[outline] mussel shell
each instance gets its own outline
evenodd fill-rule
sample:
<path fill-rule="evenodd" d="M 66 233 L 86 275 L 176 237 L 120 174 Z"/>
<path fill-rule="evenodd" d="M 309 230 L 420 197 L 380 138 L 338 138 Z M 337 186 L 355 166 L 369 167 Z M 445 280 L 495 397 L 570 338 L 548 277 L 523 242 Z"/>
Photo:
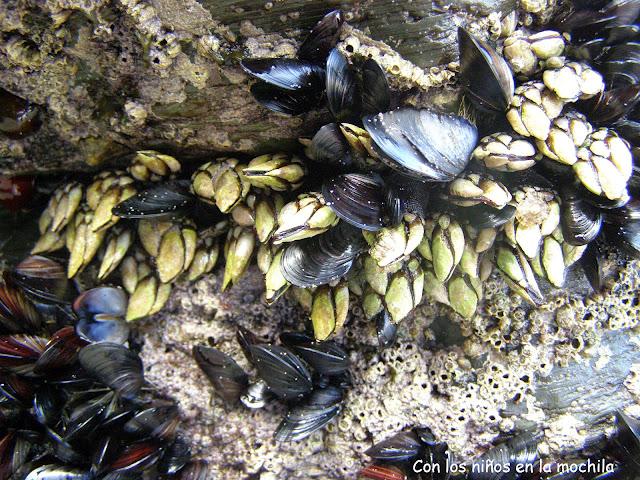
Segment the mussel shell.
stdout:
<path fill-rule="evenodd" d="M 327 424 L 340 412 L 342 404 L 342 391 L 338 388 L 329 386 L 323 389 L 318 389 L 314 390 L 309 398 L 302 403 L 291 408 L 287 413 L 275 432 L 274 437 L 277 441 L 298 441 L 307 437 Z"/>
<path fill-rule="evenodd" d="M 640 468 L 640 421 L 627 415 L 619 409 L 616 413 L 616 423 L 617 431 L 612 440 L 614 444 L 621 452 L 625 462 L 629 462 L 633 466 L 636 471 Z"/>
<path fill-rule="evenodd" d="M 158 439 L 167 439 L 172 437 L 177 427 L 179 420 L 177 407 L 173 405 L 166 406 L 152 407 L 138 412 L 129 419 L 122 427 L 124 432 L 138 438 L 143 438 L 152 437 Z"/>
<path fill-rule="evenodd" d="M 180 471 L 189 461 L 191 458 L 191 453 L 189 445 L 187 441 L 180 437 L 178 437 L 167 449 L 160 461 L 159 466 L 160 472 L 169 475 L 173 475 Z"/>
<path fill-rule="evenodd" d="M 64 465 L 49 464 L 38 467 L 34 469 L 26 476 L 25 480 L 90 480 L 91 477 L 90 472 Z"/>
<path fill-rule="evenodd" d="M 310 111 L 319 106 L 323 90 L 318 90 L 313 88 L 298 90 L 296 91 L 279 88 L 265 82 L 257 82 L 251 86 L 250 90 L 256 101 L 269 110 L 287 115 L 297 116 Z"/>
<path fill-rule="evenodd" d="M 342 220 L 361 229 L 373 231 L 379 230 L 385 225 L 386 203 L 384 181 L 378 176 L 353 173 L 337 176 L 325 181 L 322 187 L 322 193 L 326 203 Z"/>
<path fill-rule="evenodd" d="M 587 279 L 595 292 L 600 292 L 604 287 L 605 278 L 604 267 L 604 253 L 597 240 L 589 244 L 583 253 L 579 261 Z"/>
<path fill-rule="evenodd" d="M 387 111 L 391 105 L 391 95 L 388 83 L 384 72 L 378 63 L 369 57 L 364 63 L 362 67 L 362 114 L 367 115 Z"/>
<path fill-rule="evenodd" d="M 637 85 L 640 80 L 640 43 L 636 42 L 630 42 L 612 47 L 607 53 L 606 57 L 602 60 L 600 68 L 608 86 L 611 88 L 616 88 Z"/>
<path fill-rule="evenodd" d="M 240 64 L 244 71 L 257 78 L 271 85 L 281 89 L 296 91 L 310 90 L 322 91 L 325 77 L 324 70 L 319 66 L 309 62 L 295 59 L 279 58 L 259 58 L 257 59 L 243 59 Z"/>
<path fill-rule="evenodd" d="M 236 338 L 245 356 L 250 363 L 253 363 L 253 359 L 250 350 L 250 346 L 256 344 L 261 343 L 258 338 L 254 333 L 247 329 L 239 325 L 236 334 Z"/>
<path fill-rule="evenodd" d="M 63 328 L 55 333 L 48 342 L 46 347 L 38 359 L 34 367 L 34 373 L 42 373 L 71 365 L 75 362 L 79 351 L 88 343 L 77 336 L 72 326 L 68 326 Z"/>
<path fill-rule="evenodd" d="M 198 365 L 207 376 L 213 385 L 217 394 L 226 402 L 230 404 L 236 404 L 248 385 L 248 376 L 241 367 L 237 364 L 233 358 L 214 348 L 203 346 L 194 346 L 193 353 L 195 359 Z"/>
<path fill-rule="evenodd" d="M 317 162 L 336 166 L 340 168 L 348 168 L 352 163 L 351 153 L 347 142 L 336 123 L 333 123 L 322 126 L 312 139 L 309 154 L 312 159 Z"/>
<path fill-rule="evenodd" d="M 408 461 L 418 456 L 423 448 L 423 446 L 415 432 L 411 431 L 407 432 L 400 432 L 389 438 L 377 443 L 363 453 L 374 459 L 395 462 Z"/>
<path fill-rule="evenodd" d="M 578 246 L 587 244 L 594 240 L 599 234 L 603 220 L 603 215 L 599 210 L 581 199 L 575 189 L 568 187 L 561 190 L 560 196 L 562 200 L 560 208 L 560 215 L 563 238 L 568 244 Z"/>
<path fill-rule="evenodd" d="M 405 213 L 411 213 L 416 215 L 423 219 L 426 218 L 429 208 L 430 190 L 429 185 L 424 182 L 397 172 L 395 172 L 385 177 L 384 181 L 386 189 L 387 214 L 389 218 L 388 223 L 392 225 L 398 224 Z"/>
<path fill-rule="evenodd" d="M 390 315 L 386 309 L 383 309 L 375 318 L 377 335 L 379 347 L 381 350 L 389 347 L 395 343 L 397 335 L 397 324 L 393 323 Z"/>
<path fill-rule="evenodd" d="M 38 312 L 27 297 L 23 294 L 22 290 L 13 286 L 8 284 L 0 285 L 0 333 L 33 333 L 40 329 L 42 320 Z"/>
<path fill-rule="evenodd" d="M 607 225 L 605 232 L 607 241 L 617 246 L 633 258 L 640 259 L 640 221 L 630 221 L 623 225 Z"/>
<path fill-rule="evenodd" d="M 346 275 L 351 268 L 357 255 L 367 247 L 360 230 L 351 226 L 345 222 L 340 222 L 337 226 L 325 233 L 302 241 L 294 242 L 286 247 L 281 259 L 281 268 L 283 276 L 293 285 L 306 288 L 329 283 Z"/>
<path fill-rule="evenodd" d="M 62 304 L 71 302 L 76 294 L 71 284 L 67 278 L 65 268 L 59 263 L 46 257 L 36 255 L 28 257 L 18 264 L 9 275 L 10 280 L 18 286 L 30 297 L 36 301 L 48 304 Z"/>
<path fill-rule="evenodd" d="M 485 42 L 473 36 L 463 28 L 458 27 L 458 41 L 460 57 L 460 78 L 466 94 L 476 107 L 484 111 L 504 112 L 509 105 L 514 93 L 514 82 L 513 75 L 506 61 L 491 47 Z"/>
<path fill-rule="evenodd" d="M 79 319 L 76 325 L 76 333 L 82 338 L 90 342 L 108 342 L 124 344 L 128 340 L 130 328 L 124 320 L 127 306 L 127 295 L 121 288 L 109 287 L 98 287 L 82 293 L 73 303 L 73 309 Z"/>
<path fill-rule="evenodd" d="M 347 353 L 344 349 L 334 342 L 330 341 L 319 342 L 311 341 L 312 342 L 298 343 L 289 347 L 302 358 L 318 373 L 322 375 L 338 375 L 348 370 L 349 366 L 349 361 Z"/>
<path fill-rule="evenodd" d="M 180 480 L 208 480 L 210 477 L 209 470 L 209 466 L 207 462 L 203 460 L 190 461 L 181 471 L 180 474 Z"/>
<path fill-rule="evenodd" d="M 310 392 L 313 387 L 311 374 L 305 362 L 298 356 L 285 347 L 274 345 L 251 345 L 250 350 L 260 377 L 268 386 L 270 391 L 280 398 L 286 400 L 299 398 Z"/>
<path fill-rule="evenodd" d="M 427 181 L 450 181 L 464 170 L 477 143 L 478 135 L 476 127 L 462 117 L 440 113 L 426 109 L 402 108 L 384 113 L 367 116 L 363 119 L 364 126 L 383 155 L 381 159 L 389 166 L 415 178 Z"/>
<path fill-rule="evenodd" d="M 604 213 L 604 222 L 616 225 L 623 225 L 629 222 L 636 221 L 640 221 L 640 199 L 636 199 L 634 198 L 620 208 L 607 210 Z"/>
<path fill-rule="evenodd" d="M 42 123 L 40 116 L 40 111 L 38 107 L 19 97 L 5 90 L 0 88 L 0 132 L 4 133 L 7 137 L 14 139 L 20 139 L 38 130 Z"/>
<path fill-rule="evenodd" d="M 159 459 L 163 451 L 159 446 L 154 443 L 146 441 L 143 441 L 127 445 L 109 465 L 108 469 L 114 472 L 124 473 L 141 471 L 156 463 Z"/>
<path fill-rule="evenodd" d="M 360 93 L 356 74 L 354 68 L 350 65 L 345 57 L 338 49 L 334 48 L 328 55 L 326 67 L 326 92 L 329 108 L 338 121 L 346 121 L 353 120 L 358 118 L 361 110 L 361 104 Z"/>
<path fill-rule="evenodd" d="M 492 228 L 497 228 L 505 224 L 515 216 L 517 208 L 512 205 L 507 205 L 501 209 L 497 209 L 483 204 L 479 204 L 471 207 L 452 207 L 452 211 L 455 217 L 461 221 L 469 224 L 475 228 L 479 229 Z"/>
<path fill-rule="evenodd" d="M 615 122 L 625 116 L 640 100 L 640 85 L 630 85 L 611 90 L 606 90 L 591 98 L 577 103 L 577 108 L 589 118 L 593 122 L 599 124 L 610 124 Z"/>
<path fill-rule="evenodd" d="M 615 128 L 618 133 L 626 140 L 630 142 L 634 147 L 640 147 L 640 122 L 629 119 L 625 119 L 616 123 Z"/>
<path fill-rule="evenodd" d="M 60 420 L 60 414 L 63 404 L 63 400 L 60 396 L 60 392 L 56 389 L 50 386 L 43 386 L 36 391 L 33 400 L 33 410 L 35 418 L 43 425 L 52 427 Z"/>
<path fill-rule="evenodd" d="M 142 361 L 137 354 L 120 344 L 104 342 L 90 344 L 81 350 L 78 357 L 81 365 L 87 373 L 97 380 L 116 391 L 125 398 L 132 398 L 136 396 L 142 387 L 144 381 Z"/>
<path fill-rule="evenodd" d="M 314 27 L 298 49 L 297 56 L 300 60 L 304 60 L 323 65 L 329 53 L 338 41 L 342 25 L 344 22 L 343 13 L 339 10 L 333 10 L 325 15 Z"/>
<path fill-rule="evenodd" d="M 176 181 L 164 182 L 150 187 L 142 191 L 122 202 L 112 209 L 112 213 L 121 218 L 131 218 L 135 219 L 152 218 L 178 218 L 190 212 L 195 202 L 195 197 L 189 192 L 189 181 Z"/>
<path fill-rule="evenodd" d="M 473 461 L 472 468 L 469 477 L 470 480 L 495 480 L 502 477 L 503 472 L 497 472 L 495 466 L 500 465 L 508 466 L 510 472 L 515 472 L 516 465 L 534 465 L 539 459 L 537 451 L 537 440 L 528 434 L 523 434 L 513 438 L 506 442 L 492 448 L 476 460 Z"/>

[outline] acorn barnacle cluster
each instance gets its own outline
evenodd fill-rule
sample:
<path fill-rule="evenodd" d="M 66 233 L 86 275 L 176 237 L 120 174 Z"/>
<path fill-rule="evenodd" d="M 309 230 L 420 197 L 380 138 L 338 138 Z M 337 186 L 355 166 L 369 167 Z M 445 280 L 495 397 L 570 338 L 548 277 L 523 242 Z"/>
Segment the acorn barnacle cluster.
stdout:
<path fill-rule="evenodd" d="M 78 480 L 128 478 L 207 479 L 208 466 L 203 462 L 191 460 L 190 447 L 179 431 L 180 423 L 177 406 L 159 397 L 145 381 L 142 361 L 136 352 L 128 347 L 129 329 L 124 319 L 127 297 L 122 288 L 100 287 L 79 293 L 74 283 L 68 280 L 63 265 L 44 257 L 34 256 L 25 259 L 12 270 L 4 272 L 0 288 L 0 475 L 4 479 L 74 479 Z"/>

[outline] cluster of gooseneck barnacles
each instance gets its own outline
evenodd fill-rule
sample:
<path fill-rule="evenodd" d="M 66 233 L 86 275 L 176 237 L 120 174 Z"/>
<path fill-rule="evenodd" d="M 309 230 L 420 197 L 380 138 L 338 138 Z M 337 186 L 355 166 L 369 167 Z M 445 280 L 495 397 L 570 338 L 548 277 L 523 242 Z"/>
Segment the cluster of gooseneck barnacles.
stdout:
<path fill-rule="evenodd" d="M 5 271 L 0 289 L 0 480 L 90 480 L 161 479 L 206 480 L 208 469 L 206 463 L 191 460 L 190 447 L 178 432 L 179 419 L 177 406 L 159 397 L 145 382 L 142 362 L 136 353 L 128 347 L 129 329 L 123 318 L 126 305 L 126 296 L 120 288 L 100 287 L 79 293 L 75 285 L 67 279 L 64 267 L 55 261 L 34 255 L 26 259 L 10 271 Z"/>
<path fill-rule="evenodd" d="M 222 242 L 225 261 L 222 289 L 238 282 L 255 254 L 265 278 L 265 301 L 272 304 L 289 289 L 309 309 L 314 338 L 288 337 L 283 346 L 248 342 L 245 352 L 261 378 L 253 384 L 232 359 L 214 350 L 202 348 L 195 355 L 223 397 L 255 405 L 272 395 L 288 401 L 291 409 L 276 435 L 283 439 L 302 439 L 338 413 L 346 373 L 326 374 L 322 363 L 345 357 L 323 341 L 342 328 L 348 316 L 350 302 L 359 299 L 366 317 L 375 323 L 382 348 L 394 342 L 397 326 L 425 297 L 446 304 L 463 317 L 474 316 L 482 298 L 482 284 L 495 266 L 512 289 L 533 305 L 543 303 L 541 284 L 562 287 L 568 268 L 581 259 L 594 288 L 601 288 L 601 238 L 637 257 L 640 251 L 639 186 L 632 146 L 638 147 L 638 1 L 614 2 L 599 8 L 570 12 L 558 20 L 558 31 L 515 31 L 502 45 L 504 58 L 486 42 L 459 28 L 460 74 L 467 116 L 399 105 L 398 94 L 390 90 L 384 70 L 372 59 L 348 58 L 336 47 L 342 24 L 341 12 L 331 12 L 317 24 L 294 58 L 244 59 L 242 68 L 257 80 L 250 90 L 260 105 L 282 114 L 297 115 L 326 105 L 334 120 L 303 141 L 304 153 L 271 153 L 251 159 L 215 158 L 188 173 L 176 158 L 153 151 L 136 152 L 128 169 L 100 172 L 86 186 L 77 181 L 58 188 L 40 220 L 41 237 L 33 253 L 69 249 L 68 278 L 83 272 L 105 282 L 119 279 L 129 295 L 127 321 L 157 313 L 167 301 L 173 282 L 182 278 L 192 281 L 214 269 Z"/>

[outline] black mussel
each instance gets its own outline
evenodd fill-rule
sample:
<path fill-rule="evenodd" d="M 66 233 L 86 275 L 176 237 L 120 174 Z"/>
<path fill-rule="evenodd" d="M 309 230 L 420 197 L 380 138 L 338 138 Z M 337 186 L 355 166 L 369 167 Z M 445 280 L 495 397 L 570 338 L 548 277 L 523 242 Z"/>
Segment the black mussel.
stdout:
<path fill-rule="evenodd" d="M 622 250 L 633 258 L 640 259 L 640 221 L 630 221 L 622 225 L 608 225 L 605 229 L 605 233 L 607 241 L 617 246 Z"/>
<path fill-rule="evenodd" d="M 626 140 L 632 144 L 636 148 L 640 147 L 640 121 L 636 121 L 628 119 L 618 121 L 615 125 L 616 131 Z M 637 164 L 637 159 L 635 163 Z"/>
<path fill-rule="evenodd" d="M 20 289 L 7 284 L 2 284 L 0 287 L 0 333 L 33 333 L 39 329 L 41 325 L 41 318 L 38 312 L 29 300 Z"/>
<path fill-rule="evenodd" d="M 180 480 L 208 480 L 210 477 L 209 470 L 209 466 L 207 462 L 202 460 L 198 460 L 189 462 L 180 472 Z"/>
<path fill-rule="evenodd" d="M 393 323 L 390 315 L 386 309 L 383 309 L 375 318 L 378 343 L 381 350 L 392 346 L 395 342 L 397 334 L 397 324 Z"/>
<path fill-rule="evenodd" d="M 27 335 L 14 335 L 10 336 L 0 336 L 0 368 L 5 369 L 18 374 L 32 374 L 35 364 L 46 347 L 47 340 L 39 337 Z"/>
<path fill-rule="evenodd" d="M 63 400 L 59 391 L 50 386 L 43 386 L 36 391 L 33 398 L 33 410 L 35 418 L 43 425 L 52 427 L 60 420 L 60 414 L 63 404 Z"/>
<path fill-rule="evenodd" d="M 285 345 L 290 347 L 310 343 L 315 341 L 313 336 L 303 332 L 289 331 L 285 331 L 280 333 L 279 338 L 281 343 Z"/>
<path fill-rule="evenodd" d="M 256 344 L 261 343 L 256 335 L 252 332 L 242 326 L 238 326 L 238 329 L 236 333 L 236 338 L 239 344 L 242 349 L 245 356 L 249 362 L 253 363 L 253 359 L 250 350 L 250 346 Z"/>
<path fill-rule="evenodd" d="M 191 453 L 189 445 L 185 440 L 180 437 L 178 437 L 167 449 L 160 461 L 159 466 L 160 472 L 167 475 L 173 475 L 180 471 L 189 461 L 191 457 Z"/>
<path fill-rule="evenodd" d="M 177 218 L 182 216 L 189 212 L 195 203 L 195 198 L 189 189 L 189 181 L 177 180 L 162 183 L 152 186 L 140 192 L 117 205 L 112 211 L 114 215 L 123 218 Z"/>
<path fill-rule="evenodd" d="M 603 289 L 605 280 L 604 265 L 604 253 L 600 245 L 597 241 L 593 241 L 588 245 L 580 259 L 580 264 L 592 288 L 595 292 L 599 292 Z"/>
<path fill-rule="evenodd" d="M 390 224 L 395 225 L 400 222 L 402 216 L 406 213 L 411 213 L 425 219 L 429 208 L 430 189 L 426 183 L 407 176 L 401 173 L 395 172 L 384 178 L 386 190 L 386 206 Z"/>
<path fill-rule="evenodd" d="M 511 472 L 515 472 L 516 465 L 522 465 L 524 469 L 528 465 L 534 466 L 539 460 L 537 449 L 537 440 L 532 436 L 528 434 L 524 434 L 513 438 L 506 442 L 492 448 L 473 462 L 469 476 L 469 480 L 492 480 L 507 479 L 504 475 L 508 475 L 507 469 Z M 499 472 L 496 471 L 496 465 L 505 466 L 504 470 Z"/>
<path fill-rule="evenodd" d="M 86 436 L 97 429 L 107 410 L 109 404 L 114 398 L 114 392 L 109 392 L 85 403 L 81 403 L 70 411 L 64 434 L 64 438 L 66 442 L 73 442 L 78 439 Z"/>
<path fill-rule="evenodd" d="M 460 78 L 466 94 L 476 107 L 482 110 L 502 113 L 506 110 L 510 103 L 514 93 L 514 81 L 512 72 L 506 61 L 490 46 L 485 42 L 473 36 L 463 28 L 458 27 L 458 40 L 460 59 Z"/>
<path fill-rule="evenodd" d="M 143 441 L 128 445 L 123 449 L 109 465 L 107 469 L 113 472 L 123 473 L 136 472 L 146 469 L 158 461 L 163 451 L 159 446 L 152 442 L 147 441 Z"/>
<path fill-rule="evenodd" d="M 388 83 L 384 72 L 378 63 L 372 59 L 367 59 L 362 66 L 362 114 L 367 115 L 387 111 L 391 106 L 391 95 Z"/>
<path fill-rule="evenodd" d="M 79 360 L 81 365 L 87 373 L 97 380 L 120 393 L 125 398 L 132 398 L 141 390 L 144 381 L 142 360 L 132 351 L 120 344 L 103 342 L 91 344 L 83 348 L 79 354 Z"/>
<path fill-rule="evenodd" d="M 442 182 L 450 181 L 463 171 L 469 161 L 471 153 L 477 144 L 478 134 L 476 127 L 462 117 L 440 113 L 426 109 L 401 108 L 393 111 L 368 116 L 363 119 L 364 126 L 379 149 L 383 154 L 381 159 L 391 167 L 411 176 L 425 180 Z"/>
<path fill-rule="evenodd" d="M 158 439 L 168 439 L 173 437 L 179 422 L 178 409 L 173 405 L 166 406 L 152 407 L 138 412 L 127 421 L 123 426 L 123 431 L 138 438 L 145 438 L 150 437 Z"/>
<path fill-rule="evenodd" d="M 571 245 L 579 246 L 588 244 L 596 238 L 600 232 L 603 219 L 603 215 L 598 209 L 581 199 L 576 189 L 570 186 L 560 189 L 561 207 L 560 218 L 563 237 L 565 241 Z"/>
<path fill-rule="evenodd" d="M 237 403 L 240 397 L 244 392 L 248 384 L 248 376 L 240 366 L 229 356 L 212 347 L 200 346 L 193 347 L 193 354 L 197 363 L 207 376 L 213 385 L 216 392 L 226 403 L 231 404 Z M 251 346 L 249 348 L 251 352 Z"/>
<path fill-rule="evenodd" d="M 407 432 L 400 432 L 389 438 L 377 443 L 363 453 L 374 459 L 395 462 L 408 461 L 418 456 L 423 447 L 421 442 L 415 432 L 411 431 Z"/>
<path fill-rule="evenodd" d="M 339 222 L 337 226 L 325 233 L 305 240 L 292 243 L 285 248 L 281 261 L 281 267 L 282 273 L 286 280 L 296 286 L 303 287 L 309 287 L 326 284 L 346 275 L 350 270 L 357 255 L 367 247 L 360 230 L 344 222 Z"/>
<path fill-rule="evenodd" d="M 78 353 L 87 343 L 86 341 L 77 336 L 72 326 L 67 326 L 54 333 L 34 366 L 34 372 L 38 374 L 72 365 L 76 361 Z"/>
<path fill-rule="evenodd" d="M 292 90 L 285 90 L 264 82 L 258 82 L 251 86 L 250 90 L 256 101 L 269 110 L 287 115 L 300 115 L 314 109 L 319 105 L 323 95 L 323 91 L 314 89 Z"/>
<path fill-rule="evenodd" d="M 51 428 L 46 428 L 46 434 L 49 441 L 53 446 L 52 453 L 57 459 L 63 462 L 73 464 L 82 464 L 86 460 L 83 454 L 68 442 L 64 438 Z"/>
<path fill-rule="evenodd" d="M 330 53 L 327 59 L 326 70 L 326 92 L 329 109 L 337 120 L 342 121 L 347 121 L 357 119 L 361 110 L 361 98 L 355 69 L 350 65 L 345 57 L 339 50 L 334 48 Z"/>
<path fill-rule="evenodd" d="M 588 203 L 598 208 L 606 210 L 618 209 L 623 207 L 629 202 L 630 198 L 627 193 L 618 199 L 612 200 L 602 196 L 594 194 L 583 187 L 579 186 L 578 188 L 580 192 L 582 199 Z"/>
<path fill-rule="evenodd" d="M 640 11 L 640 6 L 636 0 L 616 0 L 610 1 L 605 5 L 600 1 L 593 1 L 589 0 L 580 5 L 574 5 L 578 8 L 570 8 L 556 19 L 555 23 L 559 30 L 571 33 L 572 41 L 578 43 L 584 42 L 598 37 L 607 38 L 606 30 L 617 26 L 633 24 Z"/>
<path fill-rule="evenodd" d="M 620 208 L 607 210 L 604 213 L 604 222 L 616 225 L 623 225 L 629 222 L 640 221 L 640 198 L 634 198 Z"/>
<path fill-rule="evenodd" d="M 507 205 L 501 209 L 496 209 L 486 205 L 481 204 L 469 207 L 453 207 L 452 211 L 455 217 L 464 222 L 468 223 L 476 229 L 495 228 L 499 227 L 503 225 L 514 217 L 516 213 L 516 207 L 512 205 Z"/>
<path fill-rule="evenodd" d="M 128 340 L 130 328 L 124 320 L 127 306 L 127 295 L 121 288 L 107 287 L 98 287 L 81 293 L 73 303 L 73 309 L 79 320 L 76 325 L 76 333 L 82 338 L 89 342 L 107 342 L 124 344 Z"/>
<path fill-rule="evenodd" d="M 322 187 L 322 192 L 327 205 L 344 221 L 359 228 L 372 231 L 379 230 L 385 225 L 386 207 L 387 201 L 385 197 L 385 184 L 379 176 L 353 173 L 341 175 L 325 181 Z"/>
<path fill-rule="evenodd" d="M 611 124 L 624 117 L 640 100 L 640 85 L 636 84 L 622 87 L 611 90 L 604 90 L 599 94 L 589 99 L 578 102 L 577 107 L 581 112 L 588 116 L 590 120 L 598 124 Z"/>
<path fill-rule="evenodd" d="M 241 61 L 241 65 L 244 70 L 251 75 L 269 84 L 284 90 L 300 91 L 309 90 L 321 91 L 324 87 L 325 74 L 323 69 L 317 65 L 309 62 L 294 59 L 280 58 L 262 58 L 258 59 L 245 59 Z"/>
<path fill-rule="evenodd" d="M 288 344 L 289 348 L 302 358 L 317 372 L 322 375 L 338 375 L 348 370 L 349 366 L 349 360 L 346 351 L 341 347 L 332 341 L 324 341 L 322 342 L 310 341 L 302 343 Z"/>
<path fill-rule="evenodd" d="M 332 123 L 322 126 L 311 140 L 308 153 L 311 159 L 317 162 L 341 168 L 348 168 L 353 163 L 351 153 L 347 142 L 336 123 Z"/>
<path fill-rule="evenodd" d="M 304 361 L 285 347 L 273 345 L 252 345 L 251 350 L 259 376 L 268 386 L 270 391 L 280 398 L 286 400 L 299 398 L 310 392 L 313 388 L 311 374 Z"/>
<path fill-rule="evenodd" d="M 16 266 L 9 276 L 10 280 L 22 289 L 26 294 L 37 302 L 58 304 L 71 302 L 76 294 L 71 284 L 67 278 L 65 268 L 58 262 L 42 256 L 34 255 L 26 258 Z"/>
<path fill-rule="evenodd" d="M 333 10 L 325 15 L 314 27 L 298 49 L 297 56 L 300 60 L 304 60 L 316 63 L 322 65 L 324 64 L 329 53 L 334 47 L 337 42 L 344 19 L 341 10 Z"/>
<path fill-rule="evenodd" d="M 617 431 L 612 439 L 613 443 L 620 451 L 625 461 L 631 464 L 635 470 L 640 470 L 640 421 L 627 415 L 619 409 L 616 413 L 616 423 Z"/>
<path fill-rule="evenodd" d="M 637 85 L 640 80 L 640 42 L 628 42 L 613 47 L 608 51 L 605 57 L 601 60 L 600 68 L 608 86 L 613 89 L 629 86 Z"/>
<path fill-rule="evenodd" d="M 33 385 L 24 378 L 14 374 L 2 374 L 0 377 L 0 404 L 4 401 L 22 407 L 28 406 L 34 396 Z"/>
<path fill-rule="evenodd" d="M 275 432 L 274 437 L 277 441 L 298 441 L 307 437 L 327 424 L 340 412 L 342 405 L 342 390 L 338 388 L 329 386 L 329 387 L 314 390 L 308 399 L 301 403 L 291 408 L 287 413 Z"/>
<path fill-rule="evenodd" d="M 38 130 L 42 123 L 38 107 L 19 97 L 5 90 L 0 88 L 0 131 L 10 138 L 15 139 L 20 139 Z"/>
<path fill-rule="evenodd" d="M 26 476 L 25 480 L 90 480 L 92 477 L 90 472 L 75 468 L 63 465 L 47 464 L 38 467 L 34 469 Z"/>
<path fill-rule="evenodd" d="M 97 447 L 96 447 L 92 456 L 92 463 L 91 472 L 94 474 L 104 469 L 108 463 L 112 461 L 117 452 L 119 445 L 118 439 L 114 436 L 105 436 L 99 440 Z"/>
<path fill-rule="evenodd" d="M 544 157 L 538 161 L 532 169 L 546 180 L 548 180 L 547 184 L 549 188 L 554 184 L 565 184 L 573 182 L 575 179 L 575 175 L 572 166 L 564 164 L 546 157 Z"/>

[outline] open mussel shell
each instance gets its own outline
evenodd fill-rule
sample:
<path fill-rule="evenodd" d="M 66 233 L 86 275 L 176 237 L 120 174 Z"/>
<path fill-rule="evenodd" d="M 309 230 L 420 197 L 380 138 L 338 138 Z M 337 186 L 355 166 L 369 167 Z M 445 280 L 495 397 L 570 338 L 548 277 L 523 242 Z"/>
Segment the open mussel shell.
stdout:
<path fill-rule="evenodd" d="M 340 412 L 342 405 L 342 390 L 336 387 L 329 386 L 321 389 L 315 389 L 305 401 L 291 408 L 287 413 L 275 432 L 274 437 L 277 441 L 298 441 L 304 439 L 330 422 Z"/>
<path fill-rule="evenodd" d="M 322 126 L 312 139 L 309 149 L 309 155 L 316 162 L 342 168 L 348 168 L 352 163 L 351 153 L 347 142 L 336 123 L 332 123 Z"/>
<path fill-rule="evenodd" d="M 121 288 L 109 287 L 98 287 L 82 293 L 73 303 L 73 309 L 79 320 L 76 326 L 76 332 L 81 337 L 90 342 L 100 342 L 125 343 L 128 339 L 130 329 L 124 320 L 128 302 L 126 293 Z"/>
<path fill-rule="evenodd" d="M 59 263 L 46 257 L 35 255 L 28 257 L 18 264 L 9 275 L 10 280 L 18 286 L 30 297 L 35 301 L 50 304 L 62 304 L 71 302 L 74 298 L 76 294 L 71 283 L 67 278 L 65 268 Z"/>
<path fill-rule="evenodd" d="M 240 64 L 244 71 L 266 83 L 285 90 L 322 90 L 325 77 L 324 70 L 319 66 L 310 62 L 295 59 L 281 58 L 260 58 L 258 59 L 243 59 Z"/>
<path fill-rule="evenodd" d="M 281 268 L 283 276 L 291 283 L 296 286 L 306 288 L 326 284 L 346 275 L 351 268 L 356 257 L 360 253 L 367 247 L 360 230 L 351 226 L 345 222 L 339 222 L 337 226 L 325 233 L 305 240 L 292 243 L 286 247 L 281 259 Z"/>
<path fill-rule="evenodd" d="M 422 443 L 414 431 L 400 432 L 389 438 L 377 443 L 363 453 L 374 459 L 393 462 L 400 462 L 410 460 L 418 456 L 423 448 Z"/>
<path fill-rule="evenodd" d="M 377 62 L 371 58 L 366 60 L 362 66 L 362 114 L 367 115 L 387 111 L 391 105 L 391 94 L 385 73 Z"/>
<path fill-rule="evenodd" d="M 506 61 L 491 47 L 485 42 L 473 36 L 463 28 L 458 27 L 458 40 L 460 59 L 460 78 L 466 94 L 476 107 L 482 110 L 502 113 L 506 110 L 510 103 L 514 93 L 514 82 L 513 75 Z"/>
<path fill-rule="evenodd" d="M 136 219 L 147 218 L 178 218 L 188 213 L 192 208 L 195 202 L 195 197 L 189 192 L 189 181 L 177 180 L 176 181 L 164 182 L 150 187 L 140 192 L 117 205 L 112 209 L 113 214 L 121 218 L 132 218 Z"/>
<path fill-rule="evenodd" d="M 478 133 L 476 127 L 462 117 L 440 113 L 426 109 L 416 109 L 406 107 L 379 114 L 366 116 L 363 120 L 364 126 L 383 155 L 381 159 L 389 166 L 410 176 L 427 181 L 449 182 L 464 170 L 477 143 Z"/>
<path fill-rule="evenodd" d="M 284 346 L 266 345 L 252 345 L 250 349 L 260 378 L 265 382 L 273 394 L 284 400 L 300 398 L 311 391 L 313 387 L 311 374 L 305 362 L 297 355 Z"/>
<path fill-rule="evenodd" d="M 298 59 L 312 62 L 318 64 L 324 64 L 329 53 L 338 41 L 341 28 L 345 18 L 340 10 L 333 10 L 325 15 L 314 27 L 298 49 L 297 55 Z"/>
<path fill-rule="evenodd" d="M 603 219 L 603 215 L 598 209 L 581 199 L 577 190 L 571 187 L 566 187 L 561 189 L 560 196 L 562 201 L 561 206 L 561 227 L 564 240 L 571 245 L 579 246 L 588 244 L 594 240 L 600 232 Z"/>
<path fill-rule="evenodd" d="M 324 182 L 322 189 L 322 193 L 326 203 L 341 219 L 348 223 L 364 230 L 375 231 L 380 229 L 385 225 L 386 203 L 384 182 L 379 176 L 353 173 L 334 177 Z"/>
<path fill-rule="evenodd" d="M 87 373 L 97 380 L 116 391 L 125 398 L 132 398 L 136 396 L 142 387 L 144 381 L 142 360 L 132 351 L 120 344 L 103 342 L 90 344 L 81 350 L 78 357 L 81 365 Z"/>
<path fill-rule="evenodd" d="M 265 82 L 257 82 L 249 88 L 256 101 L 269 110 L 287 115 L 300 115 L 310 111 L 318 106 L 322 97 L 323 90 L 319 90 L 312 88 L 297 90 L 290 90 L 279 88 Z"/>
<path fill-rule="evenodd" d="M 355 70 L 340 51 L 334 48 L 329 54 L 326 65 L 326 92 L 329 109 L 337 120 L 342 121 L 347 121 L 357 119 L 361 110 L 361 104 L 360 91 L 357 76 Z"/>
<path fill-rule="evenodd" d="M 236 404 L 248 386 L 248 376 L 240 366 L 236 363 L 234 359 L 214 348 L 203 346 L 194 346 L 193 353 L 195 359 L 198 365 L 207 376 L 213 385 L 217 394 L 228 404 Z"/>

